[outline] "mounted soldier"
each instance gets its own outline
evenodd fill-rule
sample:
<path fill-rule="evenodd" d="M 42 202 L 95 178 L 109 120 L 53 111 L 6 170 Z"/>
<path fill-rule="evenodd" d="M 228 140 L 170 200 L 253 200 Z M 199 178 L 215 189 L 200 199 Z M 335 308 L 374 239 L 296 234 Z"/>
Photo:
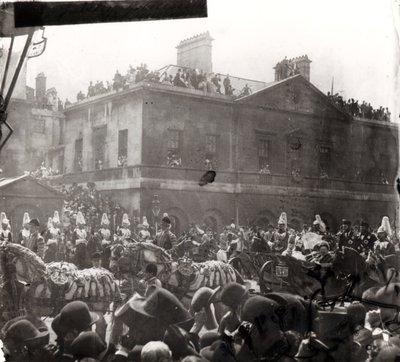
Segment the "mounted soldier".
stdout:
<path fill-rule="evenodd" d="M 337 234 L 338 242 L 338 246 L 339 250 L 343 250 L 343 247 L 355 248 L 355 239 L 356 237 L 351 229 L 351 223 L 349 220 L 343 219 L 342 222 L 341 231 Z"/>
<path fill-rule="evenodd" d="M 6 215 L 3 211 L 0 215 L 1 228 L 0 229 L 0 241 L 8 242 L 12 242 L 12 236 L 10 224 L 9 220 L 8 220 Z"/>
<path fill-rule="evenodd" d="M 146 216 L 143 216 L 142 223 L 143 224 L 139 224 L 138 227 L 140 229 L 139 234 L 140 241 L 147 241 L 151 239 L 151 235 L 149 231 L 149 225 Z"/>
<path fill-rule="evenodd" d="M 30 220 L 29 224 L 30 230 L 30 235 L 25 246 L 29 249 L 34 252 L 40 257 L 44 260 L 45 248 L 45 242 L 43 238 L 40 234 L 39 231 L 40 225 L 39 220 L 35 218 L 35 219 Z"/>
<path fill-rule="evenodd" d="M 23 218 L 23 227 L 19 233 L 18 235 L 17 242 L 17 243 L 25 246 L 27 241 L 28 240 L 30 235 L 29 224 L 30 218 L 28 213 L 26 212 L 25 211 Z"/>
<path fill-rule="evenodd" d="M 377 233 L 378 239 L 375 243 L 375 244 L 374 248 L 376 253 L 382 256 L 386 256 L 388 255 L 395 254 L 395 249 L 394 245 L 391 241 L 390 238 L 392 235 L 389 218 L 385 215 L 382 220 L 381 226 L 378 229 Z"/>
<path fill-rule="evenodd" d="M 376 235 L 370 232 L 368 222 L 364 221 L 362 221 L 360 225 L 360 233 L 356 236 L 355 247 L 356 249 L 362 256 L 367 257 L 369 252 L 373 250 L 377 239 Z"/>
<path fill-rule="evenodd" d="M 124 213 L 123 216 L 122 220 L 122 224 L 118 229 L 118 236 L 120 236 L 123 242 L 124 242 L 131 237 L 130 223 L 129 218 L 127 213 Z"/>
<path fill-rule="evenodd" d="M 287 222 L 287 216 L 285 212 L 282 212 L 278 221 L 278 230 L 274 232 L 273 238 L 272 239 L 269 245 L 270 245 L 273 251 L 278 253 L 281 254 L 287 247 L 289 236 L 289 234 Z"/>
<path fill-rule="evenodd" d="M 87 243 L 88 245 L 87 236 L 87 232 L 85 228 L 86 224 L 83 214 L 79 211 L 76 218 L 76 224 L 77 226 L 74 231 L 72 237 L 72 241 L 75 247 L 74 263 L 79 269 L 83 269 L 89 266 L 89 261 L 87 255 Z"/>
<path fill-rule="evenodd" d="M 110 262 L 111 252 L 111 247 L 113 240 L 112 234 L 110 228 L 110 223 L 108 217 L 106 213 L 103 213 L 101 221 L 101 227 L 98 232 L 98 234 L 101 240 L 101 247 L 100 245 L 101 253 L 101 258 L 103 267 L 108 268 L 109 262 Z"/>
<path fill-rule="evenodd" d="M 168 215 L 165 212 L 161 221 L 161 231 L 157 233 L 155 240 L 155 244 L 167 250 L 171 250 L 172 248 L 176 246 L 177 240 L 175 235 L 170 231 L 171 227 L 171 221 Z"/>

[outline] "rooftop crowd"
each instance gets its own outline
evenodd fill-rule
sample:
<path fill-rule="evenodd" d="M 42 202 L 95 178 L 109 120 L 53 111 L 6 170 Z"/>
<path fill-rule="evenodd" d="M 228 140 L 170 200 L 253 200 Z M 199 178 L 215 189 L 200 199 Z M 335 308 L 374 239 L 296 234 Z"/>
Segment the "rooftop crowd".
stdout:
<path fill-rule="evenodd" d="M 386 122 L 390 122 L 391 113 L 387 107 L 385 108 L 381 106 L 379 108 L 375 109 L 371 104 L 364 101 L 360 104 L 358 100 L 351 98 L 346 101 L 342 96 L 337 93 L 332 95 L 328 92 L 328 96 L 336 105 L 347 113 L 354 117 L 367 118 L 365 119 L 377 120 Z"/>
<path fill-rule="evenodd" d="M 257 290 L 258 278 L 250 273 L 249 280 L 224 281 L 217 289 L 203 286 L 197 288 L 187 304 L 163 284 L 156 264 L 150 261 L 139 275 L 142 288 L 134 289 L 113 304 L 111 315 L 107 320 L 97 311 L 91 309 L 95 304 L 78 300 L 70 301 L 57 311 L 50 324 L 43 321 L 27 303 L 11 303 L 27 285 L 17 279 L 17 264 L 1 260 L 2 269 L 7 271 L 2 275 L 1 334 L 7 361 L 132 361 L 155 362 L 180 361 L 188 362 L 263 361 L 398 361 L 400 357 L 399 309 L 374 308 L 355 301 L 328 308 L 314 303 L 302 295 L 276 292 L 266 294 Z M 123 213 L 121 225 L 112 232 L 110 221 L 117 206 L 100 195 L 91 182 L 85 189 L 75 184 L 70 190 L 65 189 L 65 206 L 61 219 L 57 210 L 46 226 L 24 214 L 23 227 L 17 237 L 13 236 L 6 214 L 1 212 L 0 238 L 2 247 L 15 243 L 30 249 L 47 262 L 65 261 L 74 263 L 81 270 L 90 269 L 112 270 L 113 246 L 134 244 L 140 242 L 152 243 L 173 255 L 183 255 L 186 267 L 189 260 L 208 263 L 215 259 L 225 264 L 229 259 L 250 253 L 270 253 L 312 263 L 327 270 L 331 266 L 336 253 L 346 247 L 353 249 L 368 263 L 383 257 L 398 254 L 400 250 L 398 235 L 393 230 L 388 217 L 383 217 L 381 225 L 370 225 L 365 221 L 353 226 L 350 220 L 343 220 L 339 230 L 331 231 L 318 214 L 310 227 L 305 224 L 298 231 L 289 226 L 286 213 L 281 214 L 276 224 L 265 227 L 226 225 L 220 234 L 210 226 L 192 224 L 180 235 L 174 235 L 172 219 L 164 212 L 157 234 L 144 217 L 140 225 L 131 225 L 127 213 Z M 382 288 L 381 302 L 393 302 L 387 290 L 394 287 L 390 282 Z M 66 238 L 72 250 L 70 254 L 62 253 L 59 247 Z"/>
<path fill-rule="evenodd" d="M 200 90 L 206 93 L 216 93 L 240 97 L 252 94 L 251 88 L 247 83 L 240 91 L 236 91 L 232 86 L 229 74 L 224 77 L 220 74 L 216 73 L 207 73 L 199 69 L 181 68 L 177 68 L 174 74 L 169 74 L 165 71 L 161 73 L 158 71 L 150 71 L 145 63 L 135 68 L 131 64 L 124 76 L 117 70 L 112 81 L 97 81 L 94 84 L 91 80 L 86 94 L 81 91 L 77 94 L 77 101 L 81 101 L 101 94 L 128 89 L 130 85 L 143 81 L 155 83 L 166 84 L 178 87 Z M 69 100 L 64 106 L 70 105 Z"/>

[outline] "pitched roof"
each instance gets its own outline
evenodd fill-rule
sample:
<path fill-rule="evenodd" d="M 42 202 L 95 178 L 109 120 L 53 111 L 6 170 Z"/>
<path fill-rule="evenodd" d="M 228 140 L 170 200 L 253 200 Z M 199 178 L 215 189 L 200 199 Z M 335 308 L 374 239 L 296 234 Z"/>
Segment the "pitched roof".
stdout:
<path fill-rule="evenodd" d="M 0 189 L 3 189 L 12 184 L 17 183 L 21 181 L 28 180 L 33 182 L 53 193 L 60 197 L 63 197 L 63 194 L 49 185 L 42 183 L 28 174 L 23 174 L 25 175 L 14 177 L 4 178 L 0 178 Z"/>

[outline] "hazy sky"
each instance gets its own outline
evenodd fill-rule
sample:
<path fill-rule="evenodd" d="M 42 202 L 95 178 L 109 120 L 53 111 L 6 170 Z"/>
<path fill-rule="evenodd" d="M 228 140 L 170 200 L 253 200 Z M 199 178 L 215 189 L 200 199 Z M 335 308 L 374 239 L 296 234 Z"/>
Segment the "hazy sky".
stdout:
<path fill-rule="evenodd" d="M 46 27 L 47 48 L 44 54 L 37 58 L 30 59 L 28 63 L 28 84 L 34 87 L 34 79 L 38 72 L 46 72 L 48 88 L 55 86 L 64 101 L 66 97 L 75 102 L 78 90 L 86 91 L 90 80 L 112 80 L 116 68 L 125 73 L 130 63 L 135 66 L 143 62 L 151 69 L 158 69 L 165 65 L 176 63 L 176 45 L 183 39 L 208 30 L 214 39 L 213 46 L 213 67 L 216 72 L 228 73 L 236 76 L 272 82 L 274 75 L 272 67 L 286 56 L 290 58 L 305 54 L 311 59 L 311 82 L 324 92 L 329 90 L 334 76 L 334 91 L 340 91 L 343 96 L 371 102 L 376 107 L 381 105 L 393 108 L 396 40 L 392 12 L 393 0 L 247 0 L 208 0 L 208 18 L 181 20 L 51 27 Z"/>

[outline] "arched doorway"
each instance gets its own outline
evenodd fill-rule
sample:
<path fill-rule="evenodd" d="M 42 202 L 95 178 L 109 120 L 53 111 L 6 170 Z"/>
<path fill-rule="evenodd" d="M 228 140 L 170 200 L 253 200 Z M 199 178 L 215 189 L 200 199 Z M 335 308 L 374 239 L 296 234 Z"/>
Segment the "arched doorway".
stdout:
<path fill-rule="evenodd" d="M 266 230 L 268 229 L 268 225 L 272 223 L 270 221 L 267 217 L 263 216 L 264 217 L 259 217 L 256 222 L 256 226 L 261 228 L 262 230 Z"/>
<path fill-rule="evenodd" d="M 255 225 L 262 228 L 263 230 L 267 230 L 269 224 L 275 225 L 277 220 L 277 219 L 273 213 L 271 211 L 267 210 L 262 210 L 256 218 L 255 221 Z"/>
<path fill-rule="evenodd" d="M 211 216 L 209 216 L 205 218 L 203 222 L 206 226 L 208 228 L 210 228 L 214 231 L 212 232 L 217 232 L 218 230 L 218 222 L 215 217 Z"/>

